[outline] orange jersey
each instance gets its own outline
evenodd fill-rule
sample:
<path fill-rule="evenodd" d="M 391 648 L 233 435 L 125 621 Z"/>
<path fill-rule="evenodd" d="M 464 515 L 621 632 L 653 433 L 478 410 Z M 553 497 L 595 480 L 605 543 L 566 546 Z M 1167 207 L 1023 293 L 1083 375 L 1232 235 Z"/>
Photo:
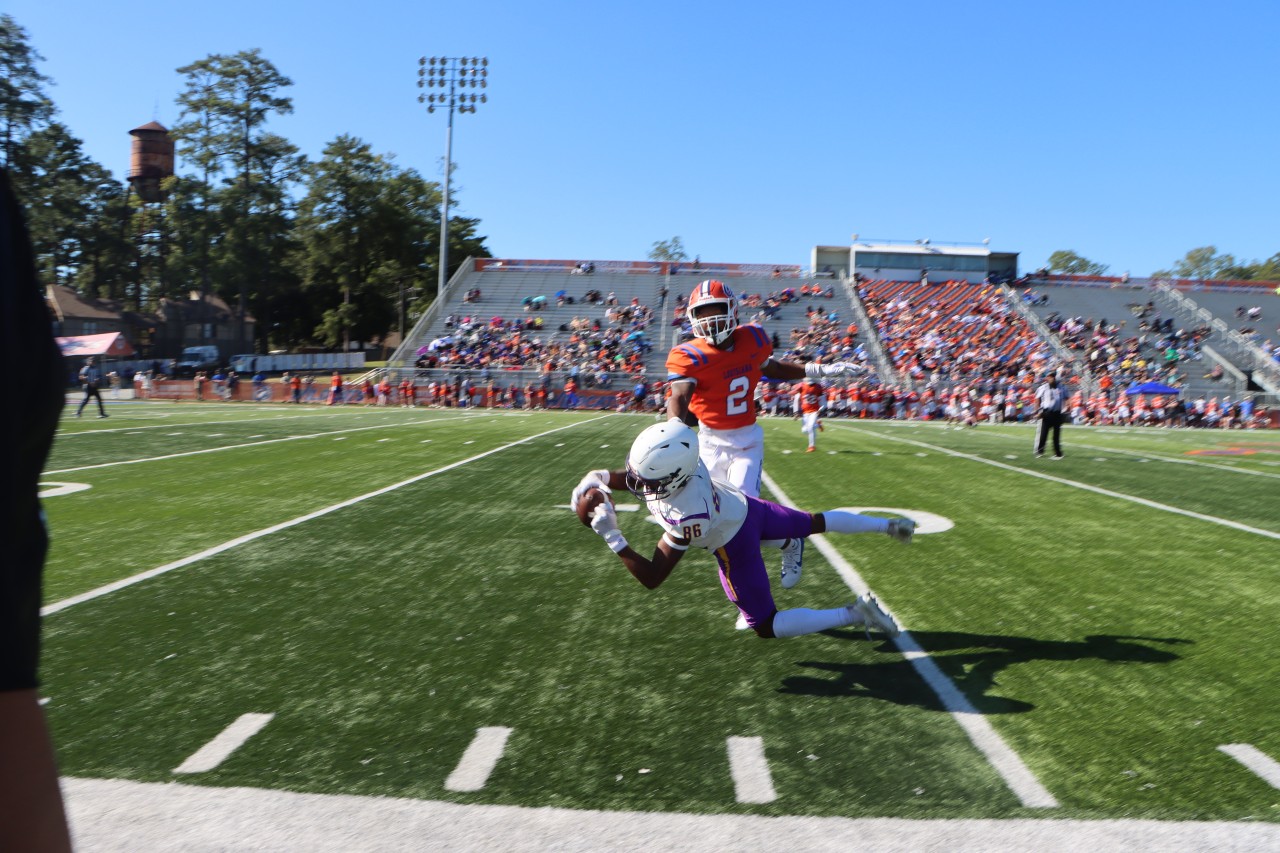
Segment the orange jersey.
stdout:
<path fill-rule="evenodd" d="M 825 392 L 823 386 L 815 381 L 807 379 L 799 386 L 800 406 L 802 413 L 811 413 L 820 411 Z"/>
<path fill-rule="evenodd" d="M 704 339 L 698 339 L 673 347 L 667 358 L 668 381 L 690 380 L 695 383 L 689 406 L 690 411 L 707 427 L 722 430 L 735 429 L 755 424 L 754 391 L 761 378 L 761 368 L 773 352 L 772 344 L 764 330 L 758 324 L 745 324 L 735 328 L 727 348 L 717 348 Z"/>

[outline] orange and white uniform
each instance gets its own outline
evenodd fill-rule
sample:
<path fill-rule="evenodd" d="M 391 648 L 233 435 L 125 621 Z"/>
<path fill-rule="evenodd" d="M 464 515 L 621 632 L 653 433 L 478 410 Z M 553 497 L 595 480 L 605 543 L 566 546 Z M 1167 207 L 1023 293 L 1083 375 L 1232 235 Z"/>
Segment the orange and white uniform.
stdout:
<path fill-rule="evenodd" d="M 802 431 L 808 436 L 808 446 L 811 451 L 816 447 L 816 434 L 819 428 L 819 419 L 822 405 L 825 395 L 825 389 L 820 383 L 811 379 L 806 379 L 797 386 L 796 396 L 802 419 Z"/>
<path fill-rule="evenodd" d="M 700 455 L 714 478 L 725 481 L 753 497 L 758 497 L 763 461 L 763 430 L 757 422 L 755 407 L 755 389 L 762 376 L 761 368 L 774 352 L 768 335 L 757 323 L 736 326 L 723 349 L 701 338 L 674 347 L 667 357 L 668 385 L 684 382 L 695 383 L 688 410 L 702 423 L 699 432 Z"/>
<path fill-rule="evenodd" d="M 820 413 L 825 390 L 821 384 L 811 379 L 806 379 L 799 385 L 798 394 L 800 401 L 800 412 L 803 414 Z"/>
<path fill-rule="evenodd" d="M 826 407 L 830 416 L 835 416 L 843 412 L 844 395 L 843 390 L 838 385 L 833 385 L 826 390 Z"/>
<path fill-rule="evenodd" d="M 771 415 L 776 415 L 778 394 L 774 384 L 769 382 L 764 382 L 759 385 L 761 406 L 764 411 Z"/>

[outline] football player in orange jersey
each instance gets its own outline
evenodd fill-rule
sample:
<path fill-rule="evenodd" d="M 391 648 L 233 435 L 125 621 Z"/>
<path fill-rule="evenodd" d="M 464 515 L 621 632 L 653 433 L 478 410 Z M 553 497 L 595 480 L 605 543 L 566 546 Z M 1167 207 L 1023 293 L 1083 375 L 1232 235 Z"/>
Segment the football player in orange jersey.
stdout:
<path fill-rule="evenodd" d="M 812 379 L 806 379 L 799 387 L 797 392 L 799 415 L 802 419 L 802 431 L 807 435 L 808 443 L 806 452 L 816 452 L 816 433 L 822 429 L 819 419 L 822 402 L 824 398 L 825 390 L 821 384 Z"/>
<path fill-rule="evenodd" d="M 762 377 L 786 381 L 852 374 L 856 368 L 850 363 L 806 364 L 775 359 L 769 335 L 757 323 L 739 324 L 737 298 L 723 281 L 708 279 L 694 286 L 685 311 L 696 339 L 673 347 L 667 358 L 669 391 L 667 417 L 692 425 L 695 417 L 699 424 L 699 455 L 714 478 L 728 482 L 748 495 L 758 498 L 763 465 L 763 429 L 757 422 L 754 389 Z M 802 567 L 803 539 L 793 538 L 762 543 L 783 549 L 782 586 L 790 589 L 799 579 Z"/>

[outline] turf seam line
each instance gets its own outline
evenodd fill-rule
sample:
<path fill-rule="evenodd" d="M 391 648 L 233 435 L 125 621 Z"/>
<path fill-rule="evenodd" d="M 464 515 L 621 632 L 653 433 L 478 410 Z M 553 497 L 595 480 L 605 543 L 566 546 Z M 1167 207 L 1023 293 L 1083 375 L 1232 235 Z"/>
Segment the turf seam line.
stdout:
<path fill-rule="evenodd" d="M 42 476 L 56 475 L 117 466 L 160 461 L 237 449 L 262 446 L 284 442 L 325 437 L 360 431 L 408 426 L 427 426 L 443 423 L 451 423 L 478 417 L 478 415 L 465 418 L 437 419 L 358 427 L 303 435 L 299 435 L 261 441 L 203 449 L 159 456 L 112 462 L 43 472 Z"/>
<path fill-rule="evenodd" d="M 1242 523 L 1181 508 L 1089 484 L 1058 477 L 1037 471 L 987 459 L 983 457 L 909 439 L 891 436 L 860 428 L 836 425 L 841 429 L 925 448 L 954 457 L 978 462 L 1009 471 L 1088 491 L 1105 496 L 1132 502 L 1143 506 L 1208 522 L 1273 539 L 1280 540 L 1280 533 L 1250 526 Z"/>
<path fill-rule="evenodd" d="M 41 616 L 49 616 L 81 603 L 89 601 L 232 549 L 236 547 L 329 514 L 486 457 L 554 433 L 595 421 L 608 415 L 601 416 L 548 430 L 415 476 L 399 482 L 306 514 L 233 539 L 178 560 L 60 601 L 42 608 Z"/>
<path fill-rule="evenodd" d="M 1023 804 L 1030 808 L 1055 808 L 1060 804 L 1041 783 L 1017 753 L 1005 742 L 986 718 L 975 708 L 955 685 L 938 667 L 935 661 L 917 643 L 905 629 L 893 642 L 915 670 L 937 696 L 947 711 Z M 859 594 L 869 591 L 869 587 L 850 562 L 831 545 L 823 535 L 815 535 L 808 538 L 836 569 L 851 590 Z M 761 479 L 783 504 L 792 505 L 791 501 L 772 478 L 766 472 Z"/>

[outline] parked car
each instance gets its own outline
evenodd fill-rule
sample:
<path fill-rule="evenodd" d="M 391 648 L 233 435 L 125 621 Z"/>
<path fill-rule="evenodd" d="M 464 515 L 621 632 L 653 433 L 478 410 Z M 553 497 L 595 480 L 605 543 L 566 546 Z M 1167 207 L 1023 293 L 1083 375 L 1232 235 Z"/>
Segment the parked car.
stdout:
<path fill-rule="evenodd" d="M 185 347 L 175 366 L 175 372 L 178 377 L 192 376 L 199 371 L 209 371 L 218 368 L 221 364 L 221 358 L 218 348 L 212 345 Z"/>

